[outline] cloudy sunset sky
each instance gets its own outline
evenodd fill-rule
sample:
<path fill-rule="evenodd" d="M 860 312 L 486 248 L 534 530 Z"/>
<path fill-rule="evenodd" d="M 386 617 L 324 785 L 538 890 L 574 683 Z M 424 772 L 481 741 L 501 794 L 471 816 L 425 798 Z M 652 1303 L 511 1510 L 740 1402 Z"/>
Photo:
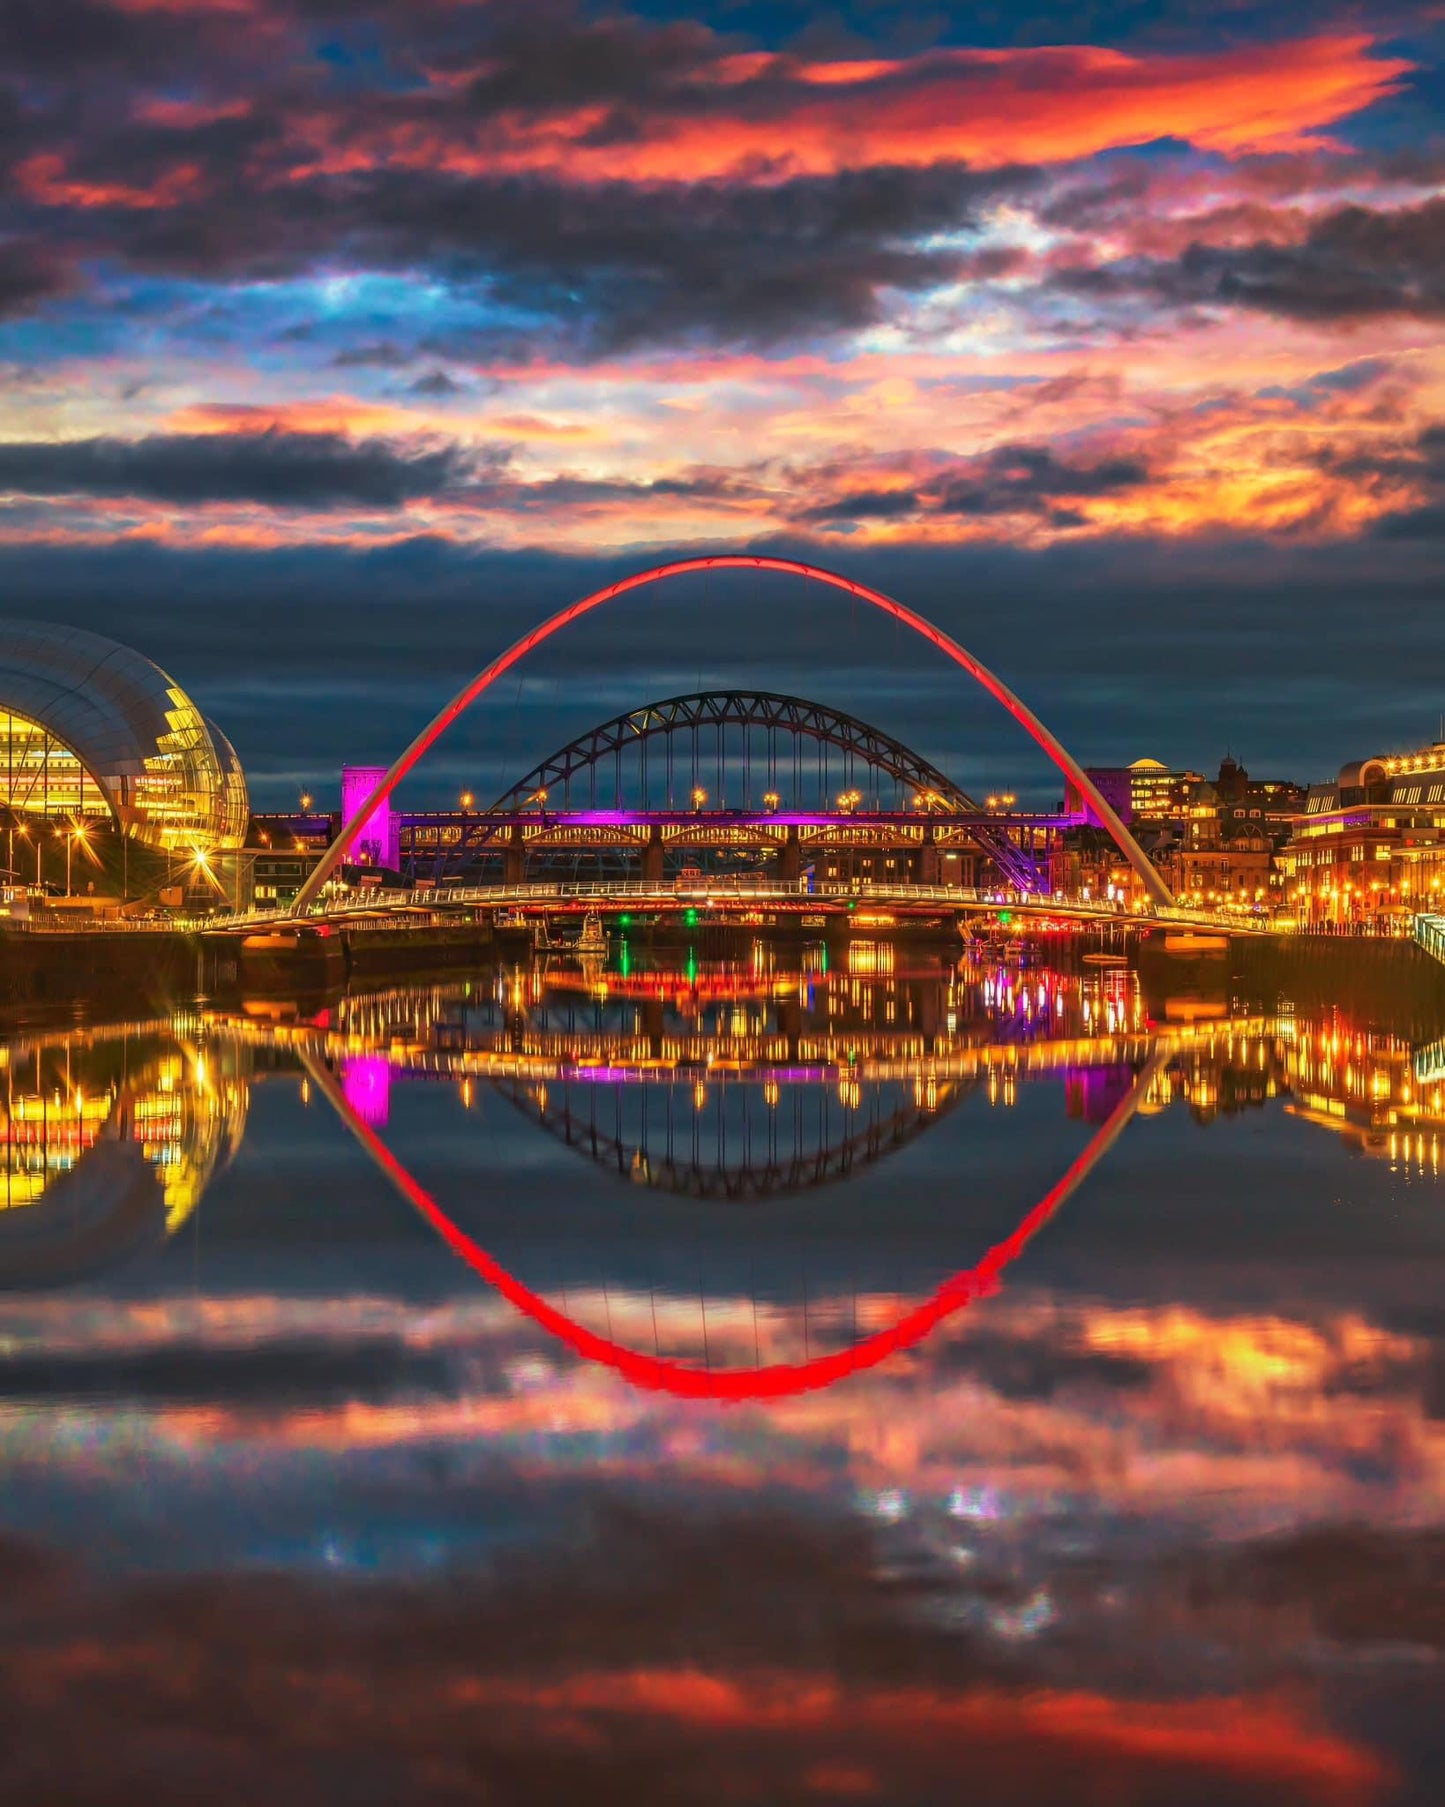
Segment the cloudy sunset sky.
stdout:
<path fill-rule="evenodd" d="M 528 0 L 6 0 L 0 7 L 0 608 L 89 624 L 139 645 L 181 676 L 233 733 L 260 797 L 347 757 L 383 757 L 515 628 L 607 576 L 680 550 L 774 549 L 847 570 L 929 610 L 1013 681 L 1086 757 L 1207 760 L 1225 749 L 1311 777 L 1353 755 L 1432 737 L 1443 699 L 1435 628 L 1445 480 L 1440 331 L 1445 281 L 1440 5 L 1226 0 L 1031 0 L 984 6 L 645 4 L 628 11 Z M 277 742 L 273 686 L 285 676 L 305 689 L 329 677 L 352 684 L 353 712 Z M 622 707 L 677 675 L 659 658 L 655 677 L 615 674 Z M 945 715 L 923 688 L 912 705 L 924 724 Z M 366 726 L 384 691 L 396 721 Z"/>

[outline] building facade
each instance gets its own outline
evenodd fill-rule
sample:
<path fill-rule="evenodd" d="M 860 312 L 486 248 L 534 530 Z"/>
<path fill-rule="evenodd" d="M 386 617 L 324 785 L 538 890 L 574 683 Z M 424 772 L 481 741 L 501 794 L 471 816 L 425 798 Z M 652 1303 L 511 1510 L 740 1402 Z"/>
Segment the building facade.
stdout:
<path fill-rule="evenodd" d="M 1302 922 L 1313 925 L 1355 925 L 1398 926 L 1414 912 L 1438 908 L 1445 896 L 1445 742 L 1438 742 L 1409 754 L 1377 756 L 1347 763 L 1332 783 L 1311 786 L 1282 853 L 1287 900 Z"/>
<path fill-rule="evenodd" d="M 216 857 L 242 847 L 250 814 L 245 779 L 232 745 L 169 675 L 140 653 L 91 632 L 39 623 L 7 621 L 0 625 L 0 809 L 11 884 L 26 879 L 17 838 L 37 848 L 53 837 L 82 839 L 92 825 L 111 824 L 121 839 L 164 855 L 177 867 L 207 868 Z"/>

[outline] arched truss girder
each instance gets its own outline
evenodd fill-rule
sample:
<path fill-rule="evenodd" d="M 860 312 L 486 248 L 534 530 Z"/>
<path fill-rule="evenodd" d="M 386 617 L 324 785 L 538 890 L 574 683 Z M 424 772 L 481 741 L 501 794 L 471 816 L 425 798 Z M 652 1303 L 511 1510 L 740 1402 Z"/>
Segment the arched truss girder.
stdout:
<path fill-rule="evenodd" d="M 588 767 L 655 737 L 713 727 L 764 728 L 827 744 L 885 773 L 919 793 L 936 795 L 942 813 L 977 813 L 978 805 L 942 771 L 894 738 L 855 717 L 816 702 L 779 693 L 731 690 L 691 693 L 648 704 L 602 723 L 543 760 L 492 806 L 493 813 L 510 813 L 528 806 L 539 790 L 552 790 Z"/>
<path fill-rule="evenodd" d="M 1152 901 L 1159 906 L 1170 907 L 1174 900 L 1167 885 L 1100 790 L 1075 759 L 1012 690 L 959 643 L 925 617 L 888 596 L 834 572 L 797 561 L 763 555 L 726 554 L 678 561 L 647 569 L 576 600 L 522 636 L 475 676 L 411 742 L 345 824 L 296 896 L 294 909 L 302 914 L 313 906 L 364 824 L 449 727 L 486 691 L 534 650 L 584 616 L 634 590 L 686 573 L 729 569 L 770 571 L 818 582 L 862 600 L 912 630 L 975 679 L 1022 726 L 1084 800 L 1117 845 Z"/>
<path fill-rule="evenodd" d="M 459 1259 L 520 1312 L 582 1358 L 612 1369 L 633 1386 L 678 1397 L 736 1402 L 798 1396 L 876 1367 L 894 1353 L 916 1346 L 939 1325 L 1000 1288 L 1003 1276 L 1119 1138 L 1165 1061 L 1157 1047 L 1134 1077 L 1136 1081 L 1062 1175 L 1025 1215 L 1009 1236 L 989 1249 L 974 1267 L 959 1270 L 925 1300 L 902 1315 L 892 1327 L 870 1334 L 848 1347 L 798 1363 L 781 1363 L 748 1369 L 716 1371 L 629 1348 L 582 1325 L 523 1282 L 461 1228 L 348 1102 L 334 1074 L 317 1052 L 300 1043 L 296 1050 L 314 1082 L 376 1166 Z"/>
<path fill-rule="evenodd" d="M 491 814 L 509 814 L 527 808 L 541 792 L 553 793 L 579 773 L 659 737 L 698 732 L 701 728 L 759 728 L 829 745 L 928 797 L 941 815 L 980 813 L 977 803 L 937 767 L 893 737 L 854 716 L 813 701 L 781 693 L 730 690 L 691 693 L 658 701 L 616 716 L 581 735 L 545 759 L 492 805 Z M 974 837 L 1008 879 L 1026 891 L 1038 890 L 1039 876 L 1034 863 L 1002 833 L 975 826 Z"/>
<path fill-rule="evenodd" d="M 756 1202 L 793 1195 L 845 1179 L 904 1147 L 944 1118 L 976 1087 L 977 1082 L 947 1082 L 939 1087 L 935 1106 L 907 1103 L 883 1115 L 871 1116 L 849 1134 L 811 1151 L 755 1160 L 749 1157 L 727 1166 L 660 1153 L 599 1128 L 594 1118 L 575 1115 L 565 1094 L 559 1107 L 554 1086 L 543 1089 L 523 1081 L 498 1079 L 492 1085 L 526 1119 L 617 1178 L 647 1190 L 709 1202 Z"/>

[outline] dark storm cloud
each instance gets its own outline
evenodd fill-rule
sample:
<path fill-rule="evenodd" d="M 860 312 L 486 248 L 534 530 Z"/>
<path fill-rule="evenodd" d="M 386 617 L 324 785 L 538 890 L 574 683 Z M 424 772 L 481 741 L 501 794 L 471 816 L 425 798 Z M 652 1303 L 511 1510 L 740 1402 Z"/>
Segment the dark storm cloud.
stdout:
<path fill-rule="evenodd" d="M 1376 528 L 1377 535 L 1384 538 L 1434 540 L 1445 539 L 1445 426 L 1435 426 L 1425 430 L 1418 439 L 1414 457 L 1401 462 L 1397 468 L 1400 475 L 1419 484 L 1426 492 L 1425 499 L 1417 506 L 1385 516 Z"/>
<path fill-rule="evenodd" d="M 1378 518 L 1372 531 L 1376 540 L 1434 540 L 1445 537 L 1445 424 L 1427 427 L 1412 442 L 1373 450 L 1351 446 L 1346 449 L 1330 448 L 1321 455 L 1321 468 L 1389 501 L 1414 493 L 1413 501 L 1392 507 Z"/>
<path fill-rule="evenodd" d="M 8 0 L 0 10 L 0 75 L 71 79 L 78 71 L 93 70 L 132 75 L 148 73 L 195 59 L 199 44 L 192 32 L 177 32 L 175 18 L 161 8 L 127 10 L 102 0 Z M 205 18 L 191 22 L 205 35 Z"/>
<path fill-rule="evenodd" d="M 351 506 L 391 509 L 453 487 L 467 471 L 462 454 L 453 446 L 414 451 L 383 440 L 352 441 L 336 433 L 294 433 L 275 429 L 260 433 L 167 434 L 132 441 L 104 438 L 51 442 L 0 442 L 0 491 L 31 497 L 85 496 L 134 498 L 184 505 L 218 502 L 253 502 L 273 507 L 320 509 Z"/>
<path fill-rule="evenodd" d="M 374 1338 L 350 1343 L 332 1337 L 277 1339 L 252 1347 L 220 1348 L 182 1343 L 99 1354 L 54 1353 L 0 1356 L 0 1396 L 10 1402 L 93 1399 L 101 1395 L 145 1405 L 212 1403 L 240 1412 L 322 1407 L 352 1401 L 379 1402 L 420 1393 L 447 1396 L 458 1390 L 452 1363 L 437 1351 L 412 1349 L 396 1339 Z"/>
<path fill-rule="evenodd" d="M 647 23 L 631 17 L 584 18 L 574 7 L 546 5 L 499 15 L 488 37 L 486 68 L 465 86 L 467 109 L 485 117 L 510 108 L 539 112 L 569 110 L 601 102 L 620 110 L 667 96 L 694 102 L 703 98 L 695 82 L 717 58 L 721 44 L 711 28 L 686 20 Z M 625 110 L 598 134 L 601 140 L 625 128 Z"/>
<path fill-rule="evenodd" d="M 63 292 L 70 286 L 70 276 L 58 259 L 44 247 L 33 242 L 0 241 L 0 318 L 32 311 L 38 304 Z"/>
<path fill-rule="evenodd" d="M 1008 680 L 1084 763 L 1116 764 L 1147 754 L 1211 771 L 1228 745 L 1255 771 L 1304 779 L 1332 776 L 1344 760 L 1433 733 L 1441 704 L 1438 559 L 1430 543 L 1401 540 L 1339 545 L 1201 539 L 1161 544 L 1134 537 L 1062 544 L 1036 553 L 1006 546 L 849 548 L 845 569 L 935 619 Z M 121 637 L 170 668 L 235 741 L 261 807 L 294 799 L 294 770 L 331 782 L 340 759 L 383 764 L 487 658 L 562 605 L 646 563 L 639 553 L 606 559 L 471 550 L 416 537 L 372 552 L 302 547 L 268 552 L 177 551 L 145 546 L 0 550 L 0 605 L 7 614 L 69 622 Z M 453 743 L 469 781 L 505 784 L 572 733 L 651 696 L 746 681 L 831 702 L 896 733 L 975 790 L 1020 787 L 1033 767 L 991 706 L 907 644 L 802 587 L 741 577 L 692 580 L 639 596 L 552 643 L 520 699 L 528 731 L 504 750 L 495 708 L 459 725 Z M 442 801 L 456 796 L 449 771 L 421 774 L 417 795 Z M 815 545 L 780 541 L 750 548 L 817 560 Z M 1361 633 L 1362 620 L 1388 619 L 1389 635 Z"/>
<path fill-rule="evenodd" d="M 166 12 L 120 12 L 74 0 L 47 9 L 28 3 L 0 27 L 0 68 L 35 76 L 43 103 L 0 111 L 0 139 L 10 135 L 9 209 L 66 259 L 218 281 L 295 276 L 326 266 L 433 272 L 514 316 L 509 355 L 549 348 L 598 353 L 676 339 L 759 345 L 869 325 L 885 317 L 889 292 L 916 292 L 978 272 L 959 247 L 920 246 L 929 235 L 965 232 L 992 200 L 1021 192 L 1034 178 L 1019 169 L 976 175 L 956 165 L 870 169 L 761 184 L 715 180 L 643 184 L 485 170 L 485 138 L 502 120 L 600 108 L 581 144 L 625 142 L 658 112 L 773 118 L 800 77 L 791 58 L 742 85 L 716 78 L 721 59 L 739 46 L 698 24 L 588 18 L 574 9 L 371 9 L 384 47 L 360 90 L 336 89 L 328 71 L 345 66 L 297 50 L 295 32 L 348 23 L 347 9 L 262 6 L 258 37 L 243 16 L 207 12 L 180 32 Z M 175 59 L 174 87 L 206 96 L 205 103 L 134 104 L 158 87 L 149 63 L 163 51 Z M 430 167 L 388 157 L 378 131 L 421 135 Z M 476 74 L 470 81 L 420 86 L 417 63 Z M 318 172 L 309 141 L 319 131 L 347 167 Z M 273 72 L 256 51 L 277 31 L 293 49 Z M 471 346 L 483 358 L 505 349 L 500 325 Z M 61 41 L 77 47 L 69 65 L 58 55 Z"/>
<path fill-rule="evenodd" d="M 1071 1391 L 1121 1393 L 1145 1387 L 1155 1378 L 1150 1363 L 1126 1354 L 1083 1348 L 1059 1348 L 1030 1339 L 994 1333 L 981 1329 L 942 1345 L 935 1359 L 936 1373 L 973 1376 L 1001 1398 L 1023 1400 L 1050 1400 L 1059 1394 Z"/>
<path fill-rule="evenodd" d="M 915 292 L 963 277 L 971 268 L 966 248 L 918 248 L 927 235 L 966 232 L 988 202 L 1023 191 L 1035 178 L 1022 169 L 977 175 L 953 165 L 922 169 L 877 168 L 748 188 L 713 181 L 651 190 L 625 183 L 580 185 L 539 177 L 474 178 L 439 171 L 377 170 L 340 178 L 315 178 L 258 190 L 239 175 L 228 151 L 201 199 L 132 214 L 97 206 L 79 227 L 93 253 L 108 251 L 139 268 L 213 279 L 299 275 L 328 260 L 399 272 L 427 268 L 466 286 L 515 319 L 536 322 L 533 350 L 551 338 L 596 352 L 693 337 L 720 343 L 769 344 L 815 331 L 863 327 L 885 317 L 888 291 Z M 104 157 L 112 181 L 151 182 L 148 163 L 130 169 L 122 149 Z M 379 343 L 373 361 L 390 363 L 397 348 Z M 491 331 L 471 349 L 485 355 L 496 343 Z M 468 345 L 452 337 L 444 348 L 460 356 Z M 342 356 L 372 362 L 371 347 Z"/>
<path fill-rule="evenodd" d="M 1353 205 L 1335 209 L 1316 222 L 1299 244 L 1257 242 L 1239 247 L 1192 243 L 1174 262 L 1140 257 L 1096 268 L 1064 270 L 1051 279 L 1057 289 L 1089 299 L 1106 300 L 1140 297 L 1173 305 L 1245 308 L 1308 322 L 1335 323 L 1392 315 L 1437 318 L 1445 313 L 1445 198 L 1433 198 L 1416 205 L 1382 210 Z"/>
<path fill-rule="evenodd" d="M 264 0 L 240 10 L 206 7 L 184 15 L 86 0 L 20 0 L 0 13 L 0 77 L 16 84 L 7 106 L 0 84 L 0 145 L 9 137 L 9 205 L 21 229 L 43 228 L 64 265 L 105 263 L 216 281 L 291 276 L 329 267 L 424 271 L 477 292 L 517 318 L 473 338 L 474 356 L 593 355 L 678 340 L 764 346 L 863 328 L 887 317 L 890 296 L 1006 273 L 1015 252 L 995 246 L 979 258 L 937 238 L 967 232 L 991 201 L 1022 193 L 1035 179 L 1016 168 L 981 177 L 931 155 L 907 170 L 884 167 L 786 180 L 789 115 L 828 94 L 802 49 L 746 58 L 773 35 L 763 14 L 730 24 L 595 14 L 576 5 L 510 7 Z M 1144 261 L 1060 275 L 1078 293 L 1194 299 L 1335 318 L 1355 290 L 1366 311 L 1410 310 L 1409 250 L 1340 217 L 1305 257 L 1265 243 L 1228 252 L 1194 246 L 1177 267 Z M 687 184 L 687 160 L 642 182 L 581 181 L 590 151 L 647 142 L 670 120 L 696 125 L 715 116 L 721 130 L 776 126 L 776 146 L 742 161 L 739 175 Z M 911 56 L 877 74 L 905 134 L 938 114 L 941 63 L 915 42 Z M 519 132 L 548 134 L 556 123 L 556 166 L 547 174 L 507 175 Z M 1247 8 L 1238 25 L 1247 37 L 1261 17 Z M 1081 16 L 1074 42 L 1095 41 Z"/>
<path fill-rule="evenodd" d="M 981 517 L 1018 514 L 1043 516 L 1061 525 L 1074 518 L 1057 504 L 1109 495 L 1142 486 L 1150 480 L 1149 470 L 1139 460 L 1114 456 L 1091 463 L 1061 459 L 1044 446 L 1010 445 L 999 447 L 977 461 L 931 478 L 927 484 L 895 490 L 874 489 L 852 492 L 803 512 L 798 519 L 820 523 L 926 516 Z"/>

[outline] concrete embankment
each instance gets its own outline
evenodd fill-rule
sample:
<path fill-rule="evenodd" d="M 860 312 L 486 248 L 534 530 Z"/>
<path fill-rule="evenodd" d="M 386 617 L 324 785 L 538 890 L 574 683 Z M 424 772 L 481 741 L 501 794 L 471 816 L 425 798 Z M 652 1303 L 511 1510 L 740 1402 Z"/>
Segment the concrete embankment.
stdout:
<path fill-rule="evenodd" d="M 96 1010 L 165 1010 L 209 990 L 206 956 L 201 936 L 163 931 L 138 933 L 90 928 L 38 931 L 0 928 L 0 1011 L 19 1019 L 82 1003 Z"/>
<path fill-rule="evenodd" d="M 72 1008 L 163 1011 L 206 997 L 228 1002 L 249 996 L 316 996 L 339 990 L 349 982 L 373 983 L 475 968 L 495 952 L 489 923 L 460 923 L 416 928 L 379 924 L 316 926 L 249 934 L 221 928 L 197 932 L 89 927 L 59 930 L 0 930 L 0 1012 L 18 1022 Z"/>

